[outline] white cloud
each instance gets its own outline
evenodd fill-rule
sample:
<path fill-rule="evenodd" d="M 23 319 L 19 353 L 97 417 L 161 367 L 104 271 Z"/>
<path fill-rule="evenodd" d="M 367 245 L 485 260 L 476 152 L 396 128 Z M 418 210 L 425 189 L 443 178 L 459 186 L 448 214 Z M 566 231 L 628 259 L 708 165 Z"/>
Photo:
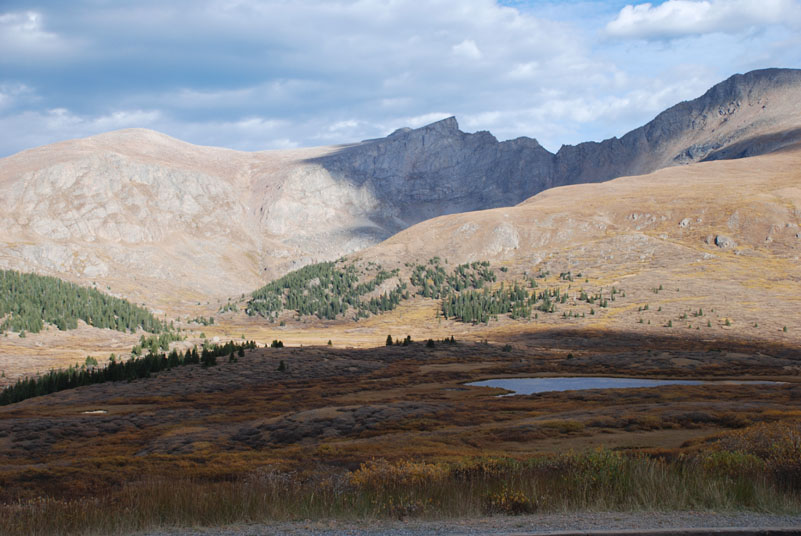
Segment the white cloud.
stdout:
<path fill-rule="evenodd" d="M 36 97 L 27 85 L 19 83 L 0 83 L 0 111 L 6 108 L 10 108 L 21 101 L 30 100 L 35 100 Z"/>
<path fill-rule="evenodd" d="M 527 62 L 514 65 L 508 73 L 508 77 L 512 79 L 520 79 L 518 80 L 532 79 L 541 74 L 539 63 L 535 61 L 533 62 Z"/>
<path fill-rule="evenodd" d="M 719 32 L 726 33 L 739 33 L 755 27 L 778 24 L 798 24 L 801 20 L 801 7 L 798 0 L 668 0 L 656 6 L 650 3 L 624 6 L 615 19 L 606 25 L 606 33 L 613 37 L 643 39 L 662 39 Z"/>
<path fill-rule="evenodd" d="M 482 58 L 482 53 L 474 41 L 467 39 L 452 47 L 453 52 L 458 56 L 461 56 L 471 60 L 478 60 Z"/>
<path fill-rule="evenodd" d="M 340 121 L 336 122 L 328 127 L 329 132 L 335 132 L 351 130 L 358 127 L 362 122 L 354 119 L 350 119 L 348 120 Z"/>
<path fill-rule="evenodd" d="M 4 57 L 4 61 L 24 60 L 34 57 L 39 59 L 60 58 L 72 52 L 77 42 L 65 39 L 55 33 L 47 31 L 44 26 L 42 14 L 36 11 L 27 11 L 23 12 L 13 12 L 0 14 L 0 56 Z"/>

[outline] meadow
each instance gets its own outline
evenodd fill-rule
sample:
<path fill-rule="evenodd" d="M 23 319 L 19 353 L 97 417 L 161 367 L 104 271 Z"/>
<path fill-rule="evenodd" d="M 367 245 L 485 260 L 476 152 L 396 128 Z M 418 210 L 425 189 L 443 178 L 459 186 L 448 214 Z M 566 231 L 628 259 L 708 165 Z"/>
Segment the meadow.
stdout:
<path fill-rule="evenodd" d="M 146 378 L 90 385 L 33 398 L 0 408 L 0 532 L 7 534 L 60 534 L 122 533 L 159 526 L 216 525 L 234 522 L 303 519 L 439 518 L 580 510 L 744 510 L 801 512 L 801 426 L 799 368 L 801 356 L 793 346 L 734 340 L 568 330 L 519 333 L 502 344 L 441 339 L 398 345 L 361 349 L 318 346 L 248 349 L 236 360 L 220 359 L 213 367 L 191 364 L 157 372 Z M 587 375 L 720 379 L 759 379 L 785 382 L 774 385 L 717 385 L 557 392 L 499 398 L 500 390 L 464 385 L 482 378 Z"/>

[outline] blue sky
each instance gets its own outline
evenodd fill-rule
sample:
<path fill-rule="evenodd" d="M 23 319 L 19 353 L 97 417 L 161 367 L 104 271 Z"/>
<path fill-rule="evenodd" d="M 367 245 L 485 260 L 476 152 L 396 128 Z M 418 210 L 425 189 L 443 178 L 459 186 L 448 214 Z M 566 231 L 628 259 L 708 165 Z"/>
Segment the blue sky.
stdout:
<path fill-rule="evenodd" d="M 801 67 L 801 0 L 670 0 L 648 4 L 618 1 L 456 0 L 272 0 L 112 0 L 30 1 L 2 0 L 0 16 L 0 157 L 46 143 L 130 127 L 151 128 L 193 143 L 256 150 L 342 143 L 381 136 L 403 126 L 415 127 L 454 114 L 465 131 L 489 130 L 501 140 L 530 135 L 552 151 L 563 145 L 622 135 L 679 101 L 693 98 L 732 74 L 767 67 Z"/>

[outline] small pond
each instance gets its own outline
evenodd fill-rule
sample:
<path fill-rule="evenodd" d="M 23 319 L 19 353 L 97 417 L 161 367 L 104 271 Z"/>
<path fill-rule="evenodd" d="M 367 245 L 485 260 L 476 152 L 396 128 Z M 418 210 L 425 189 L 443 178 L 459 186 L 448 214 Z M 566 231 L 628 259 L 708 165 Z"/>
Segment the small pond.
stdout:
<path fill-rule="evenodd" d="M 783 382 L 761 381 L 742 381 L 732 380 L 714 381 L 692 380 L 674 380 L 631 378 L 599 377 L 542 377 L 538 378 L 513 378 L 493 379 L 470 383 L 465 385 L 501 388 L 509 391 L 513 394 L 527 395 L 546 392 L 595 389 L 607 389 L 655 387 L 669 385 L 699 385 L 703 384 L 724 385 L 755 384 L 779 384 Z"/>

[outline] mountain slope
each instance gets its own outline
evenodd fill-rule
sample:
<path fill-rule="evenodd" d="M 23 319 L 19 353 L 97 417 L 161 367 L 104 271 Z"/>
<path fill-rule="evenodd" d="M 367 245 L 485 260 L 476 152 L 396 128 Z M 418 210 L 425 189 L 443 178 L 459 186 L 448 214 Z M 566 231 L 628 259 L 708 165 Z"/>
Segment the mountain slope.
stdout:
<path fill-rule="evenodd" d="M 801 70 L 765 70 L 734 76 L 695 100 L 672 107 L 644 126 L 618 139 L 563 148 L 554 155 L 529 138 L 499 142 L 488 132 L 462 133 L 453 117 L 418 129 L 401 129 L 387 137 L 346 146 L 248 153 L 216 148 L 194 146 L 151 131 L 132 129 L 31 149 L 0 161 L 0 267 L 60 276 L 79 282 L 94 282 L 115 292 L 158 307 L 188 306 L 214 297 L 235 295 L 261 286 L 266 280 L 313 261 L 330 260 L 377 243 L 415 223 L 444 214 L 514 205 L 545 189 L 566 184 L 597 181 L 705 159 L 720 159 L 767 153 L 800 139 Z"/>
<path fill-rule="evenodd" d="M 666 167 L 713 159 L 724 159 L 765 154 L 801 140 L 801 108 L 797 105 L 801 87 L 801 71 L 788 69 L 764 69 L 736 75 L 714 86 L 699 98 L 678 104 L 661 113 L 649 123 L 628 133 L 619 139 L 614 138 L 598 143 L 591 142 L 562 147 L 557 154 L 557 174 L 566 184 L 601 181 L 620 176 L 642 174 Z M 732 151 L 728 149 L 738 146 L 751 149 L 744 151 Z"/>
<path fill-rule="evenodd" d="M 801 144 L 771 154 L 740 160 L 706 162 L 660 170 L 647 175 L 620 178 L 597 184 L 568 185 L 543 192 L 516 206 L 443 216 L 418 224 L 359 254 L 367 258 L 379 258 L 393 250 L 401 258 L 447 255 L 458 263 L 486 258 L 501 261 L 524 256 L 538 249 L 559 250 L 572 248 L 584 242 L 622 234 L 636 234 L 719 254 L 723 249 L 711 242 L 715 235 L 728 235 L 736 245 L 729 250 L 796 258 L 801 249 Z"/>
<path fill-rule="evenodd" d="M 486 259 L 504 268 L 506 282 L 526 281 L 536 273 L 582 273 L 570 292 L 577 295 L 587 276 L 588 288 L 624 289 L 627 299 L 600 315 L 578 321 L 541 317 L 538 323 L 632 330 L 663 331 L 666 324 L 699 329 L 711 319 L 710 327 L 737 330 L 738 335 L 753 337 L 778 336 L 798 341 L 801 265 L 801 144 L 767 155 L 737 160 L 705 162 L 663 169 L 647 175 L 620 178 L 599 184 L 572 185 L 551 189 L 513 207 L 443 216 L 416 225 L 371 248 L 350 257 L 363 263 L 372 261 L 390 269 L 439 256 L 452 265 Z M 707 311 L 703 319 L 686 318 L 694 311 Z M 640 309 L 651 302 L 649 314 Z M 571 288 L 562 280 L 563 291 Z"/>

